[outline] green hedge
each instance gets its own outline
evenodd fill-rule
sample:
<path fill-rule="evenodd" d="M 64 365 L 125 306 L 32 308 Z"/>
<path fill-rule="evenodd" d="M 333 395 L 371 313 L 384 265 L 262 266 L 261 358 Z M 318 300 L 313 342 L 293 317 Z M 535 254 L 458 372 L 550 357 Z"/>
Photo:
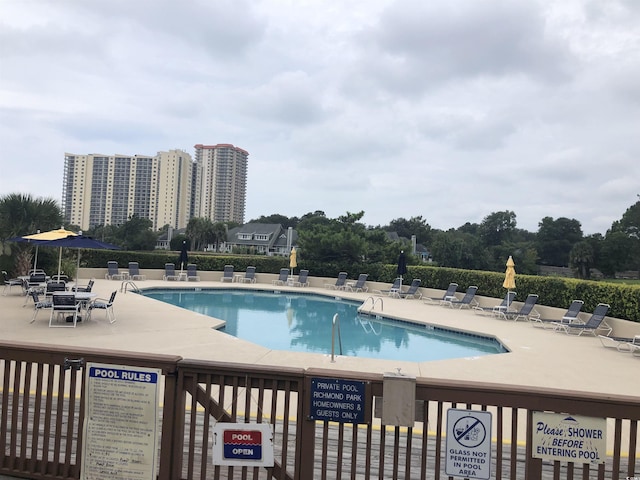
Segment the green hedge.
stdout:
<path fill-rule="evenodd" d="M 538 304 L 565 309 L 576 298 L 584 301 L 584 311 L 591 312 L 599 302 L 611 305 L 610 316 L 640 323 L 640 286 L 562 278 L 526 275 L 516 275 L 517 300 L 523 301 L 529 293 L 539 294 Z M 451 281 L 457 283 L 459 292 L 464 292 L 469 285 L 478 285 L 478 295 L 501 298 L 506 294 L 502 285 L 505 275 L 501 273 L 417 265 L 410 265 L 405 277 L 407 285 L 413 278 L 419 278 L 423 287 L 445 290 Z M 200 271 L 222 271 L 225 264 L 232 264 L 237 272 L 245 271 L 247 266 L 255 266 L 257 272 L 277 274 L 281 268 L 288 267 L 288 259 L 283 257 L 238 255 L 192 254 L 188 255 L 190 263 L 196 263 Z M 142 269 L 163 269 L 166 262 L 178 263 L 178 252 L 157 251 L 147 252 L 106 251 L 92 250 L 83 252 L 80 266 L 99 268 L 106 265 L 109 260 L 116 260 L 122 268 L 126 268 L 129 261 L 138 261 Z M 301 258 L 298 269 L 307 268 L 312 276 L 334 278 L 341 271 L 346 271 L 351 279 L 356 279 L 360 273 L 368 273 L 371 281 L 392 283 L 397 275 L 395 265 L 356 263 L 344 266 L 329 262 L 310 262 Z"/>

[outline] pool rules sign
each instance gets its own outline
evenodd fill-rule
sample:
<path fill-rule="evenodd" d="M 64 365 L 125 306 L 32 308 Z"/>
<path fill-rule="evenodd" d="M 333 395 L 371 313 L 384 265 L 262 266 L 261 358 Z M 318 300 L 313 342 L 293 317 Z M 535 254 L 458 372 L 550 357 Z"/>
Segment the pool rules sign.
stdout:
<path fill-rule="evenodd" d="M 155 480 L 158 460 L 159 383 L 162 370 L 109 364 L 88 363 L 86 370 L 85 416 L 83 428 L 82 462 L 80 476 L 81 480 L 111 480 L 117 478 L 125 478 L 131 480 Z"/>
<path fill-rule="evenodd" d="M 491 479 L 491 434 L 492 416 L 490 412 L 472 410 L 450 409 L 447 412 L 446 461 L 446 474 L 452 476 L 487 480 Z"/>

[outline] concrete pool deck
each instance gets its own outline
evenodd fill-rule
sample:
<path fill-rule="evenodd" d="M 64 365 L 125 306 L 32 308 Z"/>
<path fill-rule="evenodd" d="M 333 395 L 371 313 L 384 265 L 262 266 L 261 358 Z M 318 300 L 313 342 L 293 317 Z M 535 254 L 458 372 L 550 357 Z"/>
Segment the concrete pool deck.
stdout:
<path fill-rule="evenodd" d="M 120 292 L 121 282 L 97 278 L 93 290 L 101 298 L 108 298 L 112 291 L 119 290 L 114 305 L 117 321 L 111 325 L 106 319 L 104 311 L 95 311 L 90 321 L 81 323 L 75 328 L 48 328 L 49 311 L 40 311 L 34 323 L 29 323 L 33 313 L 32 302 L 24 306 L 25 297 L 14 292 L 0 298 L 2 325 L 0 340 L 8 341 L 89 347 L 103 349 L 179 355 L 184 358 L 279 366 L 309 367 L 381 373 L 398 371 L 418 377 L 452 379 L 634 396 L 640 397 L 640 384 L 637 380 L 640 357 L 603 347 L 598 337 L 573 336 L 533 327 L 529 322 L 502 320 L 461 310 L 426 304 L 420 300 L 406 300 L 383 297 L 383 302 L 376 302 L 376 311 L 383 304 L 383 315 L 496 337 L 509 349 L 510 353 L 430 362 L 405 362 L 337 356 L 332 363 L 330 355 L 276 351 L 235 338 L 214 329 L 220 323 L 215 319 L 130 292 Z M 364 302 L 374 294 L 334 291 L 319 287 L 274 287 L 269 280 L 254 284 L 224 284 L 219 281 L 181 282 L 167 282 L 160 280 L 135 281 L 139 288 L 161 287 L 166 288 L 234 288 L 316 293 Z M 615 335 L 640 335 L 640 324 L 611 319 Z M 563 310 L 542 307 L 543 317 L 561 318 Z M 427 294 L 442 295 L 440 291 L 426 290 Z M 499 302 L 494 299 L 482 299 L 492 305 Z"/>

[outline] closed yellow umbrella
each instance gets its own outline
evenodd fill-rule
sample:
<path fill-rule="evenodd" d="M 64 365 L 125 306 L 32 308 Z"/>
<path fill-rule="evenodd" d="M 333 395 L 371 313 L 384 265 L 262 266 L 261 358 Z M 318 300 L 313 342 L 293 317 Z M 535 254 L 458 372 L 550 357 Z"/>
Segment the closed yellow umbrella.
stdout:
<path fill-rule="evenodd" d="M 506 263 L 505 279 L 503 283 L 503 287 L 507 289 L 508 293 L 512 290 L 516 288 L 515 279 L 516 272 L 515 271 L 515 263 L 510 255 Z M 507 302 L 509 302 L 509 294 L 507 297 Z M 509 304 L 507 304 L 507 309 L 509 308 Z"/>
<path fill-rule="evenodd" d="M 289 264 L 291 271 L 291 275 L 293 275 L 294 268 L 297 267 L 297 255 L 295 247 L 293 247 L 290 254 L 290 260 Z"/>

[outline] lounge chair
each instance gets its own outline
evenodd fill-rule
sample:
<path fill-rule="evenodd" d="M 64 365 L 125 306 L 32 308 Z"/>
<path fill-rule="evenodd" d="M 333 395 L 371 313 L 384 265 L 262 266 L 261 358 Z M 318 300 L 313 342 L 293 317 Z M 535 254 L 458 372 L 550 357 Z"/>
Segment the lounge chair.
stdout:
<path fill-rule="evenodd" d="M 474 299 L 477 292 L 478 288 L 477 286 L 469 286 L 463 298 L 458 301 L 457 297 L 449 300 L 443 300 L 441 305 L 446 306 L 453 308 L 457 308 L 461 309 L 466 308 L 471 308 L 477 306 L 478 302 Z"/>
<path fill-rule="evenodd" d="M 449 284 L 447 289 L 442 297 L 428 297 L 423 301 L 427 304 L 437 304 L 442 305 L 446 302 L 455 299 L 455 294 L 457 290 L 458 284 L 453 282 Z"/>
<path fill-rule="evenodd" d="M 76 301 L 75 294 L 73 293 L 57 293 L 52 296 L 52 304 L 49 322 L 49 327 L 76 327 L 80 308 L 80 303 Z M 62 315 L 65 321 L 63 324 L 59 324 L 58 321 Z M 54 315 L 56 317 L 57 323 L 53 323 Z M 70 322 L 67 321 L 71 318 Z"/>
<path fill-rule="evenodd" d="M 374 290 L 373 293 L 379 294 L 382 295 L 394 296 L 398 296 L 398 292 L 400 291 L 402 280 L 400 277 L 397 277 L 389 289 Z"/>
<path fill-rule="evenodd" d="M 220 280 L 222 282 L 227 282 L 225 281 L 233 282 L 234 276 L 234 269 L 233 265 L 224 265 L 223 275 Z"/>
<path fill-rule="evenodd" d="M 40 300 L 37 292 L 31 292 L 31 296 L 34 302 L 34 312 L 30 323 L 34 322 L 39 311 L 43 309 L 47 309 L 52 308 L 52 300 Z"/>
<path fill-rule="evenodd" d="M 514 311 L 498 311 L 496 315 L 499 319 L 500 318 L 517 321 L 521 319 L 528 321 L 540 317 L 540 315 L 534 308 L 537 302 L 538 298 L 538 294 L 529 294 L 526 299 L 520 310 L 516 312 Z"/>
<path fill-rule="evenodd" d="M 6 271 L 2 271 L 3 278 L 4 282 L 4 286 L 3 295 L 8 295 L 6 294 L 10 293 L 12 287 L 15 286 L 22 288 L 23 284 L 23 280 L 18 278 L 9 278 L 8 274 Z"/>
<path fill-rule="evenodd" d="M 146 275 L 140 273 L 139 268 L 139 263 L 137 262 L 129 262 L 128 267 L 129 274 L 129 278 L 132 280 L 144 280 L 146 279 Z"/>
<path fill-rule="evenodd" d="M 306 287 L 309 285 L 308 278 L 309 270 L 305 269 L 303 269 L 299 271 L 298 279 L 294 282 L 294 286 L 299 287 Z"/>
<path fill-rule="evenodd" d="M 200 278 L 197 272 L 197 265 L 195 264 L 188 264 L 187 267 L 186 277 L 187 281 L 200 281 Z"/>
<path fill-rule="evenodd" d="M 582 300 L 574 300 L 567 311 L 560 320 L 554 319 L 532 318 L 532 326 L 547 329 L 555 329 L 555 323 L 571 323 L 577 320 L 584 303 Z"/>
<path fill-rule="evenodd" d="M 509 307 L 513 302 L 516 296 L 516 292 L 508 291 L 501 303 L 492 307 L 482 307 L 478 305 L 474 306 L 473 309 L 474 313 L 485 315 L 495 315 L 499 312 L 503 311 L 507 311 Z"/>
<path fill-rule="evenodd" d="M 176 274 L 175 268 L 175 264 L 173 263 L 165 263 L 165 272 L 162 279 L 166 281 L 179 280 L 179 275 Z"/>
<path fill-rule="evenodd" d="M 621 352 L 632 352 L 635 346 L 636 347 L 640 348 L 640 335 L 636 335 L 635 337 L 613 337 L 601 335 L 597 335 L 604 347 L 609 348 L 614 348 Z"/>
<path fill-rule="evenodd" d="M 344 288 L 354 292 L 367 292 L 369 288 L 365 285 L 368 278 L 368 274 L 364 273 L 360 274 L 356 282 L 352 284 L 347 284 Z"/>
<path fill-rule="evenodd" d="M 555 331 L 562 332 L 572 335 L 590 334 L 595 336 L 600 331 L 606 332 L 605 335 L 608 336 L 613 329 L 607 323 L 605 319 L 610 307 L 608 304 L 601 303 L 596 306 L 593 313 L 587 322 L 573 322 L 569 324 L 558 322 L 555 323 Z"/>
<path fill-rule="evenodd" d="M 281 268 L 279 273 L 279 277 L 271 282 L 274 285 L 286 285 L 288 280 L 289 274 L 289 269 L 287 268 Z"/>
<path fill-rule="evenodd" d="M 254 266 L 248 266 L 246 269 L 244 277 L 240 279 L 242 283 L 255 283 L 256 279 L 255 275 L 256 267 Z"/>
<path fill-rule="evenodd" d="M 105 279 L 114 280 L 124 280 L 126 276 L 125 274 L 119 271 L 118 263 L 115 261 L 108 261 L 107 266 L 108 270 L 105 275 Z"/>
<path fill-rule="evenodd" d="M 405 299 L 421 299 L 423 294 L 419 292 L 418 289 L 420 287 L 421 281 L 420 279 L 414 279 L 406 292 L 399 291 L 398 294 L 399 297 Z"/>
<path fill-rule="evenodd" d="M 117 291 L 113 291 L 109 299 L 105 299 L 97 298 L 89 304 L 88 309 L 88 319 L 92 318 L 91 317 L 92 311 L 96 309 L 100 309 L 105 310 L 105 314 L 110 323 L 114 323 L 116 320 L 115 313 L 113 309 L 113 306 Z"/>
<path fill-rule="evenodd" d="M 344 290 L 346 285 L 347 276 L 348 276 L 347 272 L 339 272 L 338 276 L 336 280 L 335 284 L 325 284 L 325 288 L 328 288 L 336 290 Z"/>

